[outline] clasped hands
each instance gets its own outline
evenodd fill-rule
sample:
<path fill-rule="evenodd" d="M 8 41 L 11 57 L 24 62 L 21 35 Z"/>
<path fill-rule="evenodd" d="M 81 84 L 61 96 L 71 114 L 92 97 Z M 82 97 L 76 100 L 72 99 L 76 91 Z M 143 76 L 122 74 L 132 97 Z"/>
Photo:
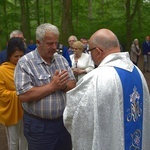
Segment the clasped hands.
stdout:
<path fill-rule="evenodd" d="M 64 90 L 66 88 L 69 76 L 68 72 L 66 70 L 62 70 L 60 71 L 56 70 L 52 79 L 51 84 L 55 91 L 56 90 Z"/>

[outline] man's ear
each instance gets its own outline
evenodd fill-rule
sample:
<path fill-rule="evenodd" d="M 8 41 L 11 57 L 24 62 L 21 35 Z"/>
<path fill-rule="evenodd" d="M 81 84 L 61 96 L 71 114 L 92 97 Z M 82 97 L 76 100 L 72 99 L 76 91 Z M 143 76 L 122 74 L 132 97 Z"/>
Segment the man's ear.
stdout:
<path fill-rule="evenodd" d="M 97 56 L 100 57 L 101 57 L 102 53 L 102 50 L 100 48 L 96 48 Z"/>
<path fill-rule="evenodd" d="M 41 42 L 38 40 L 36 40 L 36 44 L 38 47 Z"/>
<path fill-rule="evenodd" d="M 37 42 L 35 43 L 40 44 L 40 41 L 38 40 L 35 41 Z"/>

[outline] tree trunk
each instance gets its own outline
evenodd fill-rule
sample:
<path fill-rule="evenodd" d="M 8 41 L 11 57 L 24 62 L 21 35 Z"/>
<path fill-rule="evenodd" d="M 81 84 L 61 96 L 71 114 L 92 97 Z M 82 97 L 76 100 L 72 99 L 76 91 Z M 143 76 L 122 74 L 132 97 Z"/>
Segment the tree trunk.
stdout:
<path fill-rule="evenodd" d="M 132 23 L 130 13 L 130 0 L 127 0 L 126 3 L 126 42 L 127 40 L 126 44 L 125 51 L 130 51 L 132 36 Z"/>
<path fill-rule="evenodd" d="M 75 22 L 76 26 L 78 26 L 79 14 L 79 0 L 76 0 L 76 8 L 75 12 L 76 16 L 75 15 L 76 20 L 76 24 Z"/>
<path fill-rule="evenodd" d="M 130 0 L 126 0 L 126 46 L 125 51 L 129 51 L 130 53 L 130 49 L 133 38 L 132 40 L 132 22 L 134 17 L 138 11 L 139 5 L 140 7 L 140 1 L 142 0 L 136 0 L 133 12 L 131 15 L 130 9 L 131 5 L 131 1 Z"/>
<path fill-rule="evenodd" d="M 47 22 L 46 13 L 46 8 L 45 10 L 46 2 L 47 1 L 43 0 L 43 14 L 44 18 L 43 22 Z"/>
<path fill-rule="evenodd" d="M 142 5 L 141 7 L 142 4 L 142 0 L 140 0 L 139 6 L 138 11 L 139 9 L 138 14 L 138 29 L 141 33 L 142 31 L 142 20 L 141 15 L 142 17 L 141 10 Z"/>
<path fill-rule="evenodd" d="M 29 34 L 29 30 L 27 16 L 26 3 L 25 2 L 27 1 L 23 0 L 20 0 L 21 12 L 21 29 L 23 33 L 26 40 L 26 43 L 28 43 L 30 37 Z"/>
<path fill-rule="evenodd" d="M 7 12 L 6 7 L 7 9 L 6 5 L 6 1 L 4 0 L 3 0 L 4 4 L 3 7 L 4 13 L 4 17 L 5 31 L 6 36 L 6 40 L 7 42 L 9 38 L 8 34 L 8 30 L 7 19 Z"/>
<path fill-rule="evenodd" d="M 51 15 L 50 21 L 51 19 L 51 24 L 55 23 L 54 22 L 54 17 L 53 4 L 53 0 L 51 0 L 50 3 L 50 15 L 51 13 L 50 17 Z"/>
<path fill-rule="evenodd" d="M 36 0 L 36 6 L 37 18 L 37 24 L 40 25 L 40 21 L 39 10 L 39 0 Z"/>
<path fill-rule="evenodd" d="M 29 1 L 27 0 L 26 1 L 27 10 L 26 8 L 27 14 L 27 22 L 28 30 L 29 34 L 28 32 L 29 36 L 29 39 L 28 40 L 32 39 L 31 38 L 31 29 L 30 20 L 30 16 L 29 3 L 28 5 Z"/>
<path fill-rule="evenodd" d="M 72 27 L 71 11 L 72 0 L 63 0 L 63 7 L 62 20 L 61 31 L 60 40 L 63 44 L 68 45 L 68 38 L 72 33 L 73 32 Z"/>

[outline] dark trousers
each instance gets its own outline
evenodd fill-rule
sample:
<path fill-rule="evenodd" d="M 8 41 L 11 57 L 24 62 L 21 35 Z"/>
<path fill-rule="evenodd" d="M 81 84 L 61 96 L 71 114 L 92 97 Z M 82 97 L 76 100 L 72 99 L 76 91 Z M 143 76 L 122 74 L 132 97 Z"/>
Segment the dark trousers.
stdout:
<path fill-rule="evenodd" d="M 26 138 L 28 142 L 28 150 L 72 150 L 71 137 L 70 135 L 64 126 L 62 117 L 60 120 L 47 120 L 36 118 L 33 117 L 25 113 L 24 116 L 24 133 Z"/>

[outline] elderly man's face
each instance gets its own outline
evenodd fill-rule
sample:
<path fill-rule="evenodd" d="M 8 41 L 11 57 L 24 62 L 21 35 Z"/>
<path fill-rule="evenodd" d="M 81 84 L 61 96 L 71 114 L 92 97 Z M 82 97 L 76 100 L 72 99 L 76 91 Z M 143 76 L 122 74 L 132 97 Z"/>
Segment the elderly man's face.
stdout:
<path fill-rule="evenodd" d="M 42 42 L 40 41 L 38 41 L 38 48 L 39 52 L 41 55 L 43 59 L 48 59 L 53 57 L 54 53 L 55 53 L 57 48 L 58 38 L 59 38 L 58 35 L 53 34 L 55 33 L 46 32 L 45 36 Z"/>
<path fill-rule="evenodd" d="M 74 37 L 70 37 L 68 40 L 69 46 L 72 48 L 75 41 L 76 41 Z"/>

